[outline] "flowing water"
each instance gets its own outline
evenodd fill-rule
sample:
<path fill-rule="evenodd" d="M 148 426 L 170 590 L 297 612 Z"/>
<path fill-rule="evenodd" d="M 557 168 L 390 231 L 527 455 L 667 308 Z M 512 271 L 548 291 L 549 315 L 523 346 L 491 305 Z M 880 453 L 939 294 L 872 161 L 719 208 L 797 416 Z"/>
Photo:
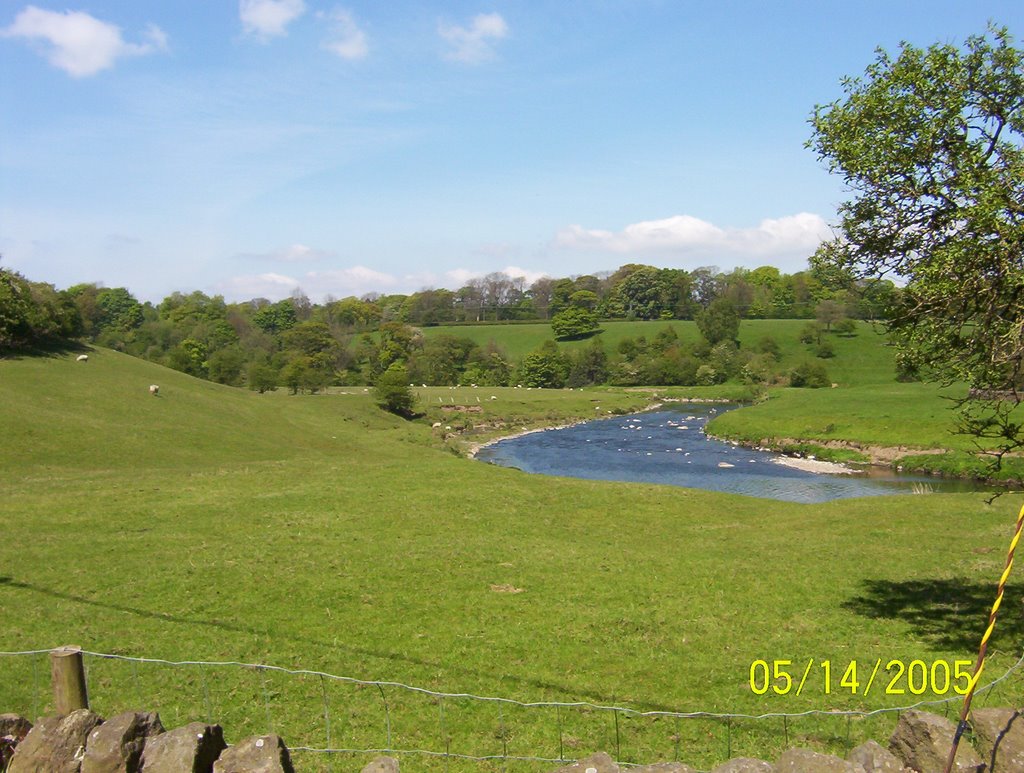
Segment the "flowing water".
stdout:
<path fill-rule="evenodd" d="M 738 407 L 734 405 L 683 404 L 679 407 L 587 422 L 567 428 L 548 430 L 499 441 L 479 450 L 477 459 L 534 473 L 593 479 L 667 484 L 797 502 L 821 502 L 839 498 L 911 493 L 915 491 L 976 491 L 982 488 L 971 482 L 897 473 L 877 468 L 849 474 L 807 472 L 779 463 L 780 454 L 752 449 L 708 438 L 704 433 L 706 422 L 718 413 Z"/>

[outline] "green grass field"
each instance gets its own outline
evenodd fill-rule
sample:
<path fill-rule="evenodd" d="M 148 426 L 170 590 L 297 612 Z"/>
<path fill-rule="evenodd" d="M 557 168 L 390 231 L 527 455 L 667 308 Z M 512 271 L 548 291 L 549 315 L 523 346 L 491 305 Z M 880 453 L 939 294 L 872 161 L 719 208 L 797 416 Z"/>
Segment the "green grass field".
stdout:
<path fill-rule="evenodd" d="M 835 348 L 836 356 L 825 364 L 833 380 L 846 386 L 892 382 L 894 375 L 893 356 L 879 330 L 867 322 L 859 322 L 856 337 L 828 336 Z M 443 334 L 469 339 L 482 346 L 493 340 L 516 362 L 544 342 L 553 338 L 550 324 L 534 324 L 459 326 L 439 326 L 422 328 L 426 338 Z M 765 336 L 774 337 L 780 348 L 780 361 L 784 367 L 790 367 L 809 355 L 809 347 L 798 340 L 801 329 L 807 324 L 807 320 L 744 320 L 740 325 L 739 339 L 742 346 L 752 348 Z M 683 342 L 697 343 L 701 336 L 693 321 L 607 321 L 602 323 L 599 337 L 608 353 L 613 354 L 623 339 L 644 336 L 650 341 L 663 329 L 671 327 Z M 560 342 L 561 349 L 568 350 L 589 345 L 590 339 Z"/>
<path fill-rule="evenodd" d="M 636 408 L 648 397 L 635 391 L 421 390 L 428 417 L 412 424 L 381 413 L 364 392 L 312 396 L 262 395 L 214 385 L 100 348 L 84 364 L 65 357 L 0 360 L 0 510 L 5 534 L 0 546 L 0 651 L 19 651 L 76 643 L 91 651 L 177 660 L 254 662 L 524 701 L 584 701 L 637 708 L 750 714 L 907 705 L 936 694 L 854 694 L 837 684 L 848 663 L 971 659 L 985 623 L 1021 496 L 1009 493 L 989 505 L 981 495 L 906 496 L 799 505 L 677 488 L 541 477 L 475 462 L 449 452 L 431 423 L 449 419 L 443 404 L 481 405 L 472 420 L 516 426 Z M 333 748 L 375 749 L 390 746 L 483 756 L 577 757 L 602 748 L 629 762 L 674 758 L 708 768 L 732 755 L 775 757 L 786 742 L 836 751 L 869 735 L 885 741 L 895 718 L 759 720 L 620 718 L 592 709 L 528 709 L 236 668 L 159 666 L 88 658 L 92 705 L 106 716 L 131 707 L 158 710 L 168 726 L 209 717 L 224 724 L 229 742 L 272 727 L 292 746 L 325 747 L 327 714 Z M 0 710 L 41 715 L 49 703 L 46 656 L 0 658 Z M 997 676 L 1017 660 L 1024 635 L 1024 582 L 1011 581 L 986 674 Z M 793 660 L 797 678 L 812 657 L 815 663 L 802 693 L 754 695 L 748 681 L 753 660 Z M 409 763 L 414 770 L 548 770 L 546 763 L 469 762 L 417 755 Z M 900 413 L 870 429 L 868 391 L 850 402 L 851 432 L 897 433 Z M 1010 705 L 1024 697 L 1024 678 L 1019 671 L 977 705 Z M 301 750 L 295 756 L 302 769 L 327 770 L 330 758 Z M 372 754 L 334 757 L 337 770 L 358 769 Z M 863 384 L 817 393 L 834 396 L 869 388 Z M 828 659 L 833 673 L 828 695 L 820 662 Z M 808 411 L 805 424 L 813 429 L 822 418 Z M 787 407 L 788 393 L 764 405 Z"/>

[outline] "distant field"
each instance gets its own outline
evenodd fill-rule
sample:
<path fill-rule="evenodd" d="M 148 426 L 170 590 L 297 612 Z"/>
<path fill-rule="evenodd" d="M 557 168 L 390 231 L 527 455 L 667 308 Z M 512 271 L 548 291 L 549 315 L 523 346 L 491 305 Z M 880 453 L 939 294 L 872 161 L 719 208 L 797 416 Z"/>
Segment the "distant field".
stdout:
<path fill-rule="evenodd" d="M 859 322 L 856 337 L 828 336 L 835 348 L 836 356 L 825 363 L 834 381 L 847 385 L 893 382 L 895 373 L 892 350 L 885 344 L 885 338 L 869 323 Z M 426 337 L 446 334 L 470 339 L 482 346 L 493 340 L 516 361 L 548 340 L 553 340 L 550 324 L 518 324 L 514 325 L 443 326 L 422 328 Z M 782 364 L 791 365 L 808 356 L 808 347 L 797 340 L 808 320 L 745 320 L 741 323 L 739 336 L 742 347 L 754 347 L 763 337 L 770 336 L 779 344 Z M 650 341 L 663 329 L 670 326 L 683 341 L 697 343 L 701 336 L 694 321 L 615 321 L 602 323 L 599 337 L 609 354 L 615 352 L 622 339 L 644 336 Z M 591 340 L 560 342 L 561 349 L 569 350 L 588 345 Z"/>
<path fill-rule="evenodd" d="M 935 384 L 900 383 L 895 380 L 894 354 L 880 328 L 861 321 L 854 336 L 827 335 L 834 348 L 835 357 L 822 361 L 836 389 L 772 389 L 767 401 L 738 413 L 728 413 L 716 419 L 709 428 L 717 435 L 756 442 L 772 437 L 819 441 L 844 440 L 873 445 L 969 450 L 972 446 L 969 438 L 955 434 L 952 396 L 964 393 L 962 389 L 941 389 Z M 444 332 L 470 338 L 483 344 L 491 339 L 518 357 L 550 338 L 550 325 L 484 325 L 425 328 L 427 337 Z M 752 347 L 766 337 L 771 337 L 780 347 L 780 368 L 785 370 L 810 357 L 808 345 L 799 342 L 799 334 L 807 320 L 743 320 L 740 329 L 741 346 Z M 671 326 L 683 341 L 699 341 L 699 332 L 692 321 L 655 322 L 606 322 L 600 337 L 610 353 L 623 338 L 645 336 L 650 340 L 666 326 Z M 721 397 L 750 398 L 750 391 L 738 384 L 714 388 L 674 387 L 647 390 L 671 397 Z M 566 349 L 587 345 L 586 340 L 559 344 Z"/>
<path fill-rule="evenodd" d="M 640 406 L 643 392 L 421 389 L 431 415 L 413 424 L 383 414 L 365 393 L 308 396 L 264 395 L 218 386 L 100 348 L 82 365 L 69 358 L 0 360 L 0 511 L 5 533 L 0 545 L 0 650 L 13 651 L 74 643 L 102 652 L 172 659 L 259 662 L 522 700 L 580 700 L 648 709 L 757 713 L 908 705 L 919 696 L 825 692 L 820 669 L 801 695 L 753 695 L 748 679 L 754 659 L 847 662 L 970 659 L 982 632 L 1021 495 L 1007 495 L 988 506 L 981 495 L 927 495 L 800 505 L 674 488 L 533 476 L 461 458 L 446 450 L 431 422 L 447 420 L 444 404 L 483 405 L 475 417 L 491 422 L 547 422 Z M 379 748 L 390 729 L 392 746 L 474 754 L 558 755 L 573 757 L 619 745 L 622 760 L 680 759 L 709 769 L 730 754 L 773 757 L 787 740 L 837 752 L 871 733 L 883 741 L 894 720 L 622 720 L 588 709 L 550 712 L 414 696 L 388 688 L 388 728 L 379 689 L 235 669 L 158 667 L 90 659 L 92 703 L 103 715 L 138 706 L 158 710 L 169 725 L 210 717 L 223 723 L 230 742 L 272 726 L 291 745 L 325 746 L 324 713 L 328 713 L 335 747 Z M 0 710 L 43 714 L 48 704 L 45 658 L 0 658 Z M 1008 590 L 987 673 L 995 676 L 1016 660 L 1024 634 L 1024 585 L 1014 578 Z M 418 756 L 402 761 L 413 770 L 549 770 L 547 764 L 475 763 Z M 1009 705 L 1024 696 L 1020 672 L 976 705 Z M 867 427 L 871 394 L 865 384 L 818 395 L 865 394 L 847 403 Z M 327 770 L 325 757 L 298 752 L 301 769 Z M 342 755 L 334 769 L 357 769 L 373 755 Z M 765 405 L 799 408 L 787 394 Z"/>

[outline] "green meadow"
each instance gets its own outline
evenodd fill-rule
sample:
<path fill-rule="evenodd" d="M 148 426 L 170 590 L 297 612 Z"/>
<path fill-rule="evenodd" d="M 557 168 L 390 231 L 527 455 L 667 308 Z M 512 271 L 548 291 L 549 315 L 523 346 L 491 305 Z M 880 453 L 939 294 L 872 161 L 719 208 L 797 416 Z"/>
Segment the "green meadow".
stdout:
<path fill-rule="evenodd" d="M 788 744 L 840 752 L 869 736 L 885 742 L 896 717 L 686 718 L 616 715 L 593 706 L 745 715 L 897 707 L 954 695 L 941 681 L 944 665 L 974 657 L 1023 496 L 1010 492 L 990 503 L 983 494 L 929 494 L 802 505 L 671 487 L 533 476 L 467 459 L 444 436 L 455 421 L 489 434 L 641 409 L 656 399 L 699 390 L 548 390 L 420 388 L 425 417 L 409 423 L 380 411 L 361 387 L 320 395 L 258 394 L 201 381 L 109 350 L 95 349 L 84 364 L 71 355 L 0 360 L 0 650 L 11 652 L 77 644 L 92 652 L 180 661 L 257 663 L 525 702 L 584 702 L 576 708 L 533 708 L 231 666 L 176 666 L 87 657 L 91 704 L 103 715 L 139 708 L 159 711 L 168 727 L 196 719 L 220 721 L 230 742 L 272 729 L 294 748 L 427 750 L 440 754 L 402 757 L 413 770 L 550 770 L 552 763 L 504 761 L 500 756 L 574 759 L 600 749 L 633 763 L 677 758 L 706 770 L 732 756 L 775 757 Z M 914 447 L 951 447 L 945 403 L 935 387 L 893 382 L 890 353 L 864 325 L 856 338 L 837 339 L 831 390 L 785 390 L 726 417 L 750 436 L 835 437 Z M 51 709 L 46 655 L 0 657 L 0 710 L 38 716 Z M 1011 578 L 983 684 L 1016 663 L 1024 635 L 1024 582 Z M 293 754 L 301 770 L 356 770 L 375 755 L 350 751 L 333 755 L 298 750 Z M 453 329 L 528 351 L 544 334 L 524 326 Z M 796 322 L 743 323 L 744 339 L 775 329 L 785 357 L 800 357 Z M 1024 679 L 1020 669 L 977 698 L 975 706 L 1020 704 Z M 751 664 L 791 660 L 794 684 L 751 685 Z M 660 322 L 605 325 L 609 338 L 658 329 Z M 927 686 L 898 676 L 899 665 L 917 661 L 930 671 Z M 839 684 L 852 661 L 858 664 L 856 688 Z M 877 662 L 882 667 L 868 695 L 864 688 Z M 477 763 L 445 754 L 500 758 Z M 696 335 L 691 323 L 675 323 L 681 334 Z M 934 709 L 953 716 L 959 703 Z"/>

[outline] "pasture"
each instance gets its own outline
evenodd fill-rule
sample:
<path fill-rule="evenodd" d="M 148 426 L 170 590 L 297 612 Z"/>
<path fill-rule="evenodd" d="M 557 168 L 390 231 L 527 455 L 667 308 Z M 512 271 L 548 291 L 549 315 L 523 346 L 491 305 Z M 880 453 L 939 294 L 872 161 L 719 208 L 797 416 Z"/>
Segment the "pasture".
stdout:
<path fill-rule="evenodd" d="M 449 396 L 463 404 L 484 393 L 421 390 L 428 417 L 410 423 L 381 412 L 361 389 L 326 395 L 256 394 L 207 382 L 99 348 L 83 364 L 65 357 L 0 360 L 0 513 L 5 530 L 0 546 L 0 651 L 22 651 L 74 643 L 97 652 L 183 660 L 261 663 L 524 701 L 584 701 L 649 710 L 751 714 L 908 705 L 936 694 L 855 694 L 837 683 L 848 662 L 952 661 L 974 657 L 1021 497 L 1011 493 L 988 505 L 983 495 L 924 495 L 801 505 L 667 487 L 535 477 L 452 454 L 431 426 Z M 707 720 L 612 719 L 596 710 L 527 710 L 390 692 L 388 732 L 393 748 L 571 758 L 618 745 L 623 759 L 642 762 L 674 757 L 705 768 L 739 754 L 771 758 L 788 742 L 834 751 L 871 734 L 883 740 L 895 719 Z M 224 724 L 229 741 L 273 727 L 292 746 L 325 746 L 324 715 L 330 715 L 335 748 L 380 748 L 386 732 L 378 689 L 236 669 L 172 668 L 90 659 L 92 704 L 104 715 L 135 707 L 159 710 L 167 725 L 209 717 Z M 480 416 L 518 426 L 638 408 L 650 398 L 646 392 L 487 390 Z M 0 711 L 44 713 L 48 699 L 44 658 L 0 658 Z M 818 665 L 802 693 L 755 695 L 748 680 L 756 659 L 834 664 L 829 693 Z M 1024 633 L 1024 583 L 1013 580 L 994 636 L 987 674 L 995 677 L 1016 661 Z M 416 770 L 548 770 L 551 764 L 463 761 L 419 756 L 408 763 Z M 899 413 L 887 434 L 869 426 L 870 392 L 849 402 L 852 434 L 896 435 Z M 822 397 L 866 391 L 881 355 L 865 354 L 849 389 L 821 390 Z M 1019 670 L 977 705 L 1019 703 L 1024 683 Z M 337 770 L 357 769 L 373 755 L 348 754 L 332 760 Z M 327 756 L 298 751 L 302 769 L 329 769 Z M 904 420 L 901 430 L 928 445 L 931 430 Z M 812 392 L 769 400 L 782 408 Z"/>

